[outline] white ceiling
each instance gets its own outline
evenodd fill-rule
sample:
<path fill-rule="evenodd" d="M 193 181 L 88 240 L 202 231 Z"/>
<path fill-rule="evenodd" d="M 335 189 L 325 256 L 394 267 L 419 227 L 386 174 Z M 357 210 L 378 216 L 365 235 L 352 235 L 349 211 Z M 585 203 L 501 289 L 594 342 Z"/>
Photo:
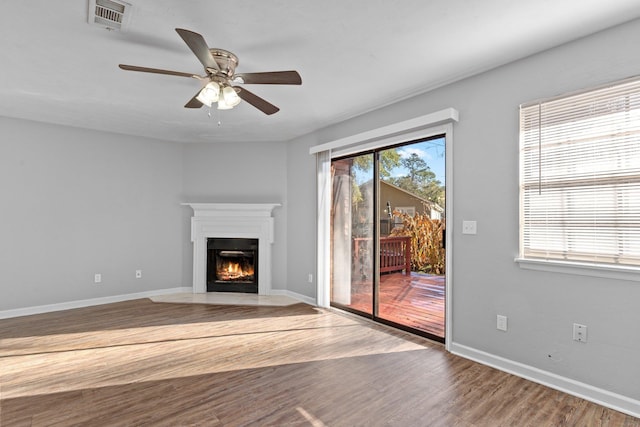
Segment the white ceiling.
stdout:
<path fill-rule="evenodd" d="M 321 0 L 239 0 L 222 2 L 214 0 L 129 0 L 132 13 L 128 32 L 109 31 L 87 23 L 88 0 L 18 0 L 3 3 L 0 21 L 0 115 L 184 142 L 255 141 L 285 141 L 425 91 L 627 21 L 640 17 L 639 0 Z M 237 73 L 296 69 L 302 76 L 303 86 L 251 85 L 249 89 L 282 109 L 270 117 L 244 102 L 232 110 L 220 112 L 206 108 L 195 110 L 182 107 L 200 88 L 199 80 L 119 70 L 118 63 L 204 74 L 201 64 L 173 29 L 185 28 L 202 34 L 210 46 L 230 50 L 240 58 Z"/>

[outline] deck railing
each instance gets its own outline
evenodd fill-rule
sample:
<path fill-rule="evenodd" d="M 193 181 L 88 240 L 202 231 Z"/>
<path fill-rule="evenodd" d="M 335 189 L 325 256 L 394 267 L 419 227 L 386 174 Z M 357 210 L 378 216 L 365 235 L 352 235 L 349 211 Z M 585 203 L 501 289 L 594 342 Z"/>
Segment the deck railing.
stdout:
<path fill-rule="evenodd" d="M 391 236 L 380 238 L 380 273 L 404 270 L 405 275 L 409 275 L 411 271 L 411 237 L 407 236 Z M 353 253 L 357 263 L 363 259 L 361 251 L 370 251 L 372 238 L 353 238 L 354 244 Z"/>

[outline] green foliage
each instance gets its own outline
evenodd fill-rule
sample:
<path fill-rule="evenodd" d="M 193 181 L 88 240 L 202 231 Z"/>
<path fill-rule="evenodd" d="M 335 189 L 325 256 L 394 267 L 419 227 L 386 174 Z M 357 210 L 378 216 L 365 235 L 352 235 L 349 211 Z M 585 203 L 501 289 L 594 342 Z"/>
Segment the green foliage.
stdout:
<path fill-rule="evenodd" d="M 402 219 L 402 227 L 397 227 L 392 230 L 391 236 L 411 236 L 411 267 L 413 271 L 418 271 L 433 274 L 444 274 L 445 270 L 445 250 L 442 246 L 443 231 L 445 227 L 445 220 L 432 220 L 428 215 L 417 213 L 413 216 L 395 211 L 394 210 L 393 215 Z"/>
<path fill-rule="evenodd" d="M 373 154 L 366 154 L 355 157 L 351 159 L 352 163 L 351 175 L 352 177 L 352 202 L 355 210 L 357 211 L 361 203 L 365 201 L 359 185 L 363 182 L 358 182 L 357 175 L 357 171 L 368 173 L 371 180 L 374 176 L 371 172 L 373 165 Z M 385 178 L 389 177 L 392 170 L 401 165 L 401 161 L 399 153 L 394 149 L 390 150 L 386 150 L 380 153 L 380 169 L 379 173 L 380 177 Z"/>
<path fill-rule="evenodd" d="M 379 168 L 380 166 L 379 175 L 380 179 L 397 186 L 425 200 L 431 201 L 443 206 L 445 188 L 436 178 L 435 174 L 429 167 L 424 159 L 420 157 L 416 152 L 407 157 L 402 157 L 399 152 L 398 148 L 385 150 L 380 152 Z M 367 154 L 352 158 L 355 178 L 355 170 L 366 173 L 371 172 L 373 165 L 373 154 Z M 405 176 L 392 176 L 393 171 L 401 167 L 405 168 L 409 173 Z M 358 197 L 354 200 L 354 204 L 360 202 L 361 198 L 357 190 Z M 369 176 L 373 179 L 373 173 Z"/>
<path fill-rule="evenodd" d="M 379 174 L 381 178 L 386 178 L 390 176 L 392 170 L 401 166 L 401 160 L 400 155 L 396 149 L 391 149 L 380 152 L 380 169 Z M 373 163 L 373 155 L 369 154 L 356 157 L 353 160 L 353 166 L 358 169 L 364 172 L 368 172 L 371 170 Z"/>
<path fill-rule="evenodd" d="M 418 154 L 412 153 L 410 156 L 402 158 L 400 162 L 403 167 L 407 169 L 409 175 L 398 177 L 390 177 L 387 181 L 405 190 L 422 198 L 442 205 L 444 200 L 444 188 L 436 178 L 435 174 Z"/>

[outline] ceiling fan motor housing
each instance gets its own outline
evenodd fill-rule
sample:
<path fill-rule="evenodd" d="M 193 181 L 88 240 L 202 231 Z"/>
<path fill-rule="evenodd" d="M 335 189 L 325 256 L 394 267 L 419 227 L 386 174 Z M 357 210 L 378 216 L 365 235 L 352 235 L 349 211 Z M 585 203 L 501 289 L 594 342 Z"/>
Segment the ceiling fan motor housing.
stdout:
<path fill-rule="evenodd" d="M 228 78 L 232 78 L 234 74 L 239 61 L 236 55 L 226 50 L 222 49 L 215 48 L 211 48 L 210 51 L 214 59 L 218 65 L 220 69 L 220 71 L 217 70 L 207 69 L 208 74 L 218 75 L 223 74 Z"/>

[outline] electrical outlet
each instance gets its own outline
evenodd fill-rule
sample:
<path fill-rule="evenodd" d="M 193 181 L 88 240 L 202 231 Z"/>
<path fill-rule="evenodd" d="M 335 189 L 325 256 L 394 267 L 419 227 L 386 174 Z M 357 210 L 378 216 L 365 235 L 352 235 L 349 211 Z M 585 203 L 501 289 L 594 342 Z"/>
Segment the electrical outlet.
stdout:
<path fill-rule="evenodd" d="M 587 326 L 585 325 L 574 323 L 573 326 L 573 340 L 580 342 L 586 343 L 587 341 Z"/>
<path fill-rule="evenodd" d="M 313 283 L 313 274 L 309 273 L 308 276 L 308 281 L 309 283 Z"/>
<path fill-rule="evenodd" d="M 135 277 L 138 279 L 142 278 L 142 271 L 140 270 L 136 270 L 135 273 Z"/>
<path fill-rule="evenodd" d="M 102 280 L 101 275 L 100 273 L 96 273 L 94 276 L 94 283 L 99 284 L 97 283 L 101 283 Z"/>
<path fill-rule="evenodd" d="M 475 221 L 470 221 L 464 220 L 462 226 L 462 234 L 469 234 L 473 235 L 477 234 L 477 222 Z"/>
<path fill-rule="evenodd" d="M 497 329 L 503 331 L 507 331 L 507 316 L 501 315 L 497 315 L 497 326 L 496 324 Z"/>

